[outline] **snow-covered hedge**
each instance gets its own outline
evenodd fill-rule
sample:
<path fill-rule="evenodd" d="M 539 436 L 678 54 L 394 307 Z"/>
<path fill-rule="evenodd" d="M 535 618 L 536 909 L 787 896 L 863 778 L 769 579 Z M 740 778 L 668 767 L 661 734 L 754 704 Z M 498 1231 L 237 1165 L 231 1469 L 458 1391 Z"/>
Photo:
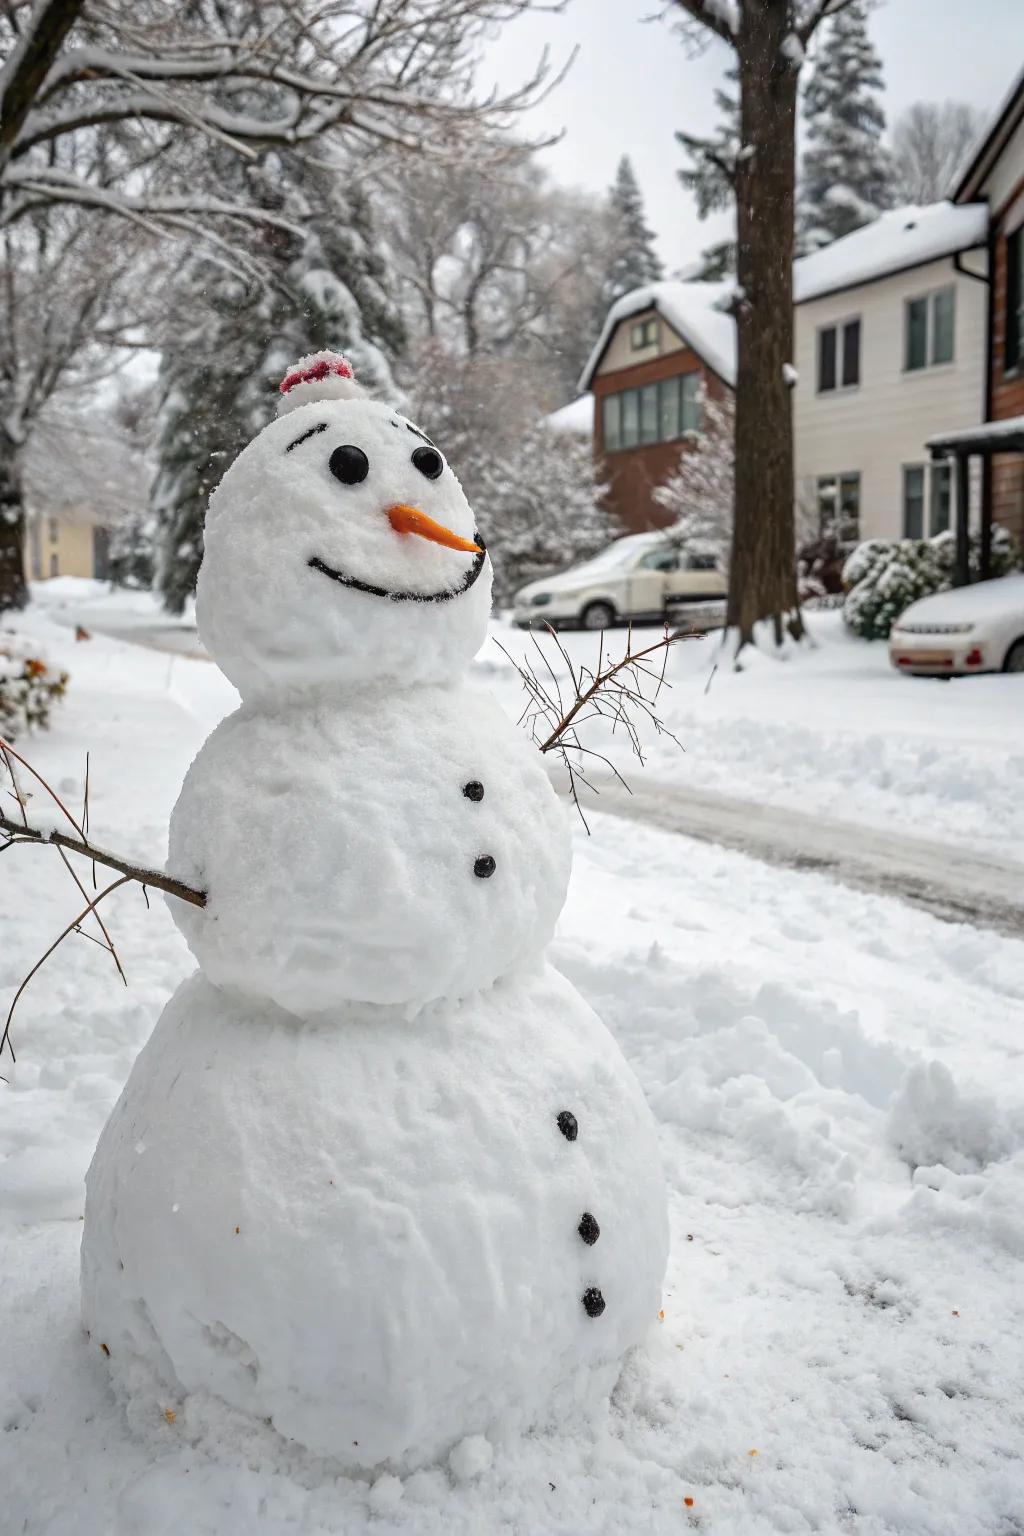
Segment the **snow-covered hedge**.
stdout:
<path fill-rule="evenodd" d="M 12 741 L 25 729 L 44 728 L 48 725 L 50 708 L 65 692 L 68 680 L 68 673 L 55 671 L 40 654 L 11 632 L 0 631 L 0 736 Z"/>
<path fill-rule="evenodd" d="M 843 607 L 844 621 L 853 633 L 864 639 L 887 639 L 893 623 L 915 600 L 952 587 L 955 561 L 955 538 L 949 531 L 927 540 L 868 540 L 856 547 L 843 567 L 843 582 L 848 592 Z M 993 526 L 990 575 L 997 578 L 1019 568 L 1021 564 L 1020 548 L 1004 528 Z M 972 578 L 977 579 L 980 573 L 980 540 L 977 535 L 971 537 L 969 559 Z"/>

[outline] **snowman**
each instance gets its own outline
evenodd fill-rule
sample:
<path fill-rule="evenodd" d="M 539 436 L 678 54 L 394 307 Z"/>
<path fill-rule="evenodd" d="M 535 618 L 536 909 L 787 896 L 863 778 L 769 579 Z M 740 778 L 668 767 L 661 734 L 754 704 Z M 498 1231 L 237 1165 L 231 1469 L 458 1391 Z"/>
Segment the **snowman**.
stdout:
<path fill-rule="evenodd" d="M 204 909 L 169 901 L 200 969 L 171 997 L 103 1132 L 88 1175 L 82 1258 L 83 1320 L 131 1410 L 188 1421 L 190 1404 L 228 1408 L 348 1470 L 405 1472 L 443 1457 L 465 1439 L 582 1422 L 602 1411 L 626 1354 L 657 1317 L 667 1250 L 666 1200 L 653 1121 L 634 1076 L 599 1018 L 543 957 L 566 893 L 570 862 L 567 819 L 534 749 L 466 675 L 486 633 L 492 575 L 471 508 L 445 456 L 413 422 L 360 392 L 343 357 L 324 352 L 300 361 L 282 383 L 282 412 L 236 459 L 211 499 L 196 611 L 203 642 L 241 694 L 241 707 L 215 729 L 190 768 L 170 823 L 169 869 L 208 894 Z"/>

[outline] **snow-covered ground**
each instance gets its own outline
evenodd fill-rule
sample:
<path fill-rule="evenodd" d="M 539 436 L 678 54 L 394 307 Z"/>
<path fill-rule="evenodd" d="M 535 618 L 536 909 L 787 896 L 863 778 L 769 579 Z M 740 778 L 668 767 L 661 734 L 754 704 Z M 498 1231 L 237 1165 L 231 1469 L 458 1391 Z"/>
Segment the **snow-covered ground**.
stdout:
<path fill-rule="evenodd" d="M 442 1469 L 371 1483 L 337 1477 L 274 1440 L 244 1446 L 187 1400 L 130 1427 L 113 1401 L 102 1356 L 82 1335 L 76 1290 L 83 1175 L 101 1125 L 162 1005 L 192 962 L 163 905 L 128 887 L 106 909 L 131 985 L 126 991 L 96 945 L 70 940 L 29 987 L 14 1023 L 18 1058 L 0 1115 L 0 1470 L 4 1531 L 84 1536 L 315 1536 L 329 1532 L 527 1536 L 696 1530 L 728 1536 L 849 1531 L 865 1536 L 1009 1536 L 1024 1530 L 1024 1291 L 1024 1092 L 1019 1088 L 1024 942 L 938 921 L 895 901 L 598 814 L 589 840 L 579 830 L 573 884 L 552 956 L 610 1024 L 636 1071 L 657 1117 L 671 1192 L 673 1243 L 663 1322 L 622 1378 L 605 1431 L 597 1440 L 575 1429 L 496 1448 L 493 1467 L 466 1483 Z M 679 647 L 672 660 L 671 718 L 687 752 L 657 748 L 650 772 L 867 822 L 919 827 L 954 844 L 1024 847 L 1019 787 L 1024 756 L 1024 694 L 1017 678 L 921 685 L 889 673 L 881 648 L 853 645 L 826 616 L 819 651 L 783 665 L 758 660 L 739 677 L 719 668 L 706 692 L 715 641 Z M 66 702 L 29 754 L 67 797 L 81 794 L 85 746 L 91 749 L 91 825 L 96 838 L 152 862 L 163 858 L 167 816 L 190 757 L 235 695 L 211 664 L 104 636 L 104 598 L 92 596 L 93 639 L 78 643 L 37 608 L 22 621 L 73 674 Z M 0 996 L 6 999 L 79 899 L 51 851 L 16 848 L 4 856 L 0 886 Z M 490 678 L 511 708 L 516 692 L 495 661 Z"/>

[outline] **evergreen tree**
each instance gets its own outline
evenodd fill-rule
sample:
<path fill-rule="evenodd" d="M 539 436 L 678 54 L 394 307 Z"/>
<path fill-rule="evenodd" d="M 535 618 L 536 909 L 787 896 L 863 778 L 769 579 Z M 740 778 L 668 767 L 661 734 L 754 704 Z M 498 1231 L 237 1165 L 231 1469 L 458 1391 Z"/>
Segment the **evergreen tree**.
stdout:
<path fill-rule="evenodd" d="M 716 88 L 715 101 L 722 117 L 712 137 L 704 138 L 678 131 L 674 136 L 690 157 L 690 164 L 677 172 L 681 184 L 694 195 L 701 221 L 712 213 L 734 209 L 735 200 L 736 169 L 740 148 L 738 81 L 738 66 L 733 66 L 726 73 L 727 86 Z M 702 251 L 702 265 L 697 277 L 704 281 L 718 280 L 735 273 L 736 255 L 735 238 L 718 242 Z"/>
<path fill-rule="evenodd" d="M 804 97 L 803 110 L 809 146 L 803 158 L 797 221 L 798 248 L 802 253 L 819 248 L 867 224 L 891 204 L 891 180 L 888 156 L 881 143 L 886 121 L 878 96 L 883 87 L 881 61 L 868 36 L 866 0 L 856 0 L 833 18 L 819 50 L 813 74 Z"/>
<path fill-rule="evenodd" d="M 654 235 L 646 223 L 641 192 L 628 156 L 622 156 L 609 195 L 611 223 L 610 259 L 601 300 L 601 323 L 608 307 L 626 293 L 661 278 L 664 270 L 654 248 Z"/>
<path fill-rule="evenodd" d="M 188 317 L 163 350 L 159 383 L 158 470 L 150 501 L 157 521 L 156 583 L 170 612 L 180 612 L 194 588 L 203 549 L 202 532 L 208 498 L 231 461 L 274 414 L 277 386 L 287 367 L 301 355 L 330 346 L 347 353 L 362 384 L 373 393 L 394 395 L 389 359 L 404 342 L 400 316 L 388 296 L 388 266 L 374 235 L 370 203 L 358 185 L 346 187 L 338 171 L 325 172 L 274 154 L 258 167 L 256 195 L 285 213 L 297 232 L 274 230 L 263 234 L 257 270 L 229 270 L 202 254 L 184 269 L 176 298 L 178 311 Z"/>

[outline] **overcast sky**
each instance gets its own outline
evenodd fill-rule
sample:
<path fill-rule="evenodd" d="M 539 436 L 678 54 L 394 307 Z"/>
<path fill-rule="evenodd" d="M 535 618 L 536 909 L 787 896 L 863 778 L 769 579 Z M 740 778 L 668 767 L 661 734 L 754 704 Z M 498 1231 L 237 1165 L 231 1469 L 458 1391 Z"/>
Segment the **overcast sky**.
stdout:
<path fill-rule="evenodd" d="M 691 262 L 716 234 L 715 224 L 698 222 L 693 205 L 675 178 L 683 155 L 673 136 L 676 128 L 702 133 L 715 118 L 713 91 L 729 61 L 730 49 L 714 39 L 702 57 L 690 58 L 667 21 L 642 19 L 661 8 L 658 0 L 571 0 L 564 15 L 533 15 L 505 30 L 487 62 L 505 87 L 527 76 L 545 43 L 560 62 L 578 45 L 580 53 L 564 84 L 528 118 L 531 136 L 564 131 L 562 140 L 543 155 L 556 179 L 597 189 L 608 185 L 623 151 L 631 156 L 645 195 L 649 221 L 658 233 L 660 253 L 670 271 Z M 958 99 L 989 112 L 997 106 L 1024 62 L 1024 0 L 882 0 L 872 18 L 872 34 L 883 60 L 886 85 L 885 106 L 890 121 L 912 101 Z"/>

